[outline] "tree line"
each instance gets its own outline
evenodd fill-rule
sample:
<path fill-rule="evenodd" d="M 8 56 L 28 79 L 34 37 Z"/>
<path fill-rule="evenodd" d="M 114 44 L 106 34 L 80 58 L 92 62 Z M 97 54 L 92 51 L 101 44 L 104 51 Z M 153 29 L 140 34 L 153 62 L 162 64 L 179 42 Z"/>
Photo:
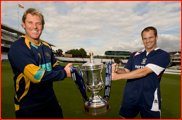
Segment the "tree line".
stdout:
<path fill-rule="evenodd" d="M 66 53 L 71 53 L 72 55 L 72 57 L 79 57 L 83 58 L 90 57 L 86 54 L 88 53 L 84 50 L 86 49 L 81 48 L 79 49 L 72 49 L 65 52 Z M 53 51 L 56 56 L 63 56 L 63 50 L 62 49 L 58 49 L 58 50 Z"/>
<path fill-rule="evenodd" d="M 87 56 L 87 53 L 84 48 L 79 48 L 81 49 L 72 49 L 65 52 L 66 53 L 71 53 L 72 55 L 72 57 L 85 58 L 89 58 L 90 57 L 89 53 Z M 63 56 L 63 50 L 62 49 L 58 49 L 54 51 L 53 49 L 53 51 L 56 56 Z M 95 55 L 94 58 L 102 58 L 100 59 L 104 58 L 109 59 L 112 57 L 104 56 Z"/>

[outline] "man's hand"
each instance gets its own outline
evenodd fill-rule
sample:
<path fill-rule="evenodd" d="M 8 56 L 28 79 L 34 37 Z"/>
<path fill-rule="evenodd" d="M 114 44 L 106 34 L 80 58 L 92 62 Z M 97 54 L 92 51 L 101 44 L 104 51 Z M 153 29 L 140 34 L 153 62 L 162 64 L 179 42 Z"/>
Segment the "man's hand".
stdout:
<path fill-rule="evenodd" d="M 66 71 L 67 75 L 67 77 L 71 77 L 70 67 L 72 66 L 72 63 L 68 63 L 65 67 L 64 70 Z"/>
<path fill-rule="evenodd" d="M 119 64 L 115 63 L 113 64 L 112 65 L 112 73 L 117 73 L 119 69 L 118 65 Z"/>
<path fill-rule="evenodd" d="M 118 80 L 119 80 L 119 76 L 122 74 L 119 74 L 112 72 L 112 79 L 113 81 Z"/>

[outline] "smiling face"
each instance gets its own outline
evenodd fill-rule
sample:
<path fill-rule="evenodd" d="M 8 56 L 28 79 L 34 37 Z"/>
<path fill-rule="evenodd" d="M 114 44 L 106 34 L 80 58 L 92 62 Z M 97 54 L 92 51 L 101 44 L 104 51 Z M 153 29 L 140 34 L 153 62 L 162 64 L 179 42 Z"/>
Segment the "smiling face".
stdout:
<path fill-rule="evenodd" d="M 145 50 L 148 52 L 150 52 L 156 48 L 157 48 L 157 44 L 156 44 L 158 37 L 159 36 L 155 36 L 154 31 L 155 30 L 150 30 L 148 31 L 144 31 L 142 37 L 143 43 L 145 47 Z"/>
<path fill-rule="evenodd" d="M 32 42 L 36 44 L 40 43 L 39 42 L 39 39 L 43 29 L 43 26 L 41 18 L 37 15 L 33 15 L 29 13 L 28 13 L 26 17 L 25 22 L 22 22 L 23 27 L 25 30 L 26 34 L 25 36 Z"/>

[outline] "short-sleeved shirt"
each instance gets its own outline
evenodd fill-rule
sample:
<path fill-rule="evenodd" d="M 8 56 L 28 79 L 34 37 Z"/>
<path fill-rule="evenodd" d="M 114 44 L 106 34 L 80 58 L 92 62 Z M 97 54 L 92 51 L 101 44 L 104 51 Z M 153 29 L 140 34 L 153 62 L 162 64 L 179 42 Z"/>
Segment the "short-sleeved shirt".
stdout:
<path fill-rule="evenodd" d="M 124 68 L 129 69 L 127 70 L 133 71 L 140 68 L 149 67 L 153 72 L 144 77 L 136 79 L 128 79 L 126 84 L 124 92 L 123 101 L 124 101 L 131 104 L 136 105 L 136 104 L 143 107 L 146 107 L 152 110 L 153 111 L 159 111 L 160 109 L 161 104 L 160 85 L 160 81 L 164 71 L 170 62 L 170 57 L 168 53 L 158 48 L 157 48 L 149 53 L 148 53 L 143 49 L 139 51 L 132 53 L 127 63 Z"/>

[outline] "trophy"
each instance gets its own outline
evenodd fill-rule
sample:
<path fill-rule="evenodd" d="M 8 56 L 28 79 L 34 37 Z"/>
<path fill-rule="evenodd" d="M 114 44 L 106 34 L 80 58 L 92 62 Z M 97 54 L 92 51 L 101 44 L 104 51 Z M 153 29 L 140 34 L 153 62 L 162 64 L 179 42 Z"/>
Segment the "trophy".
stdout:
<path fill-rule="evenodd" d="M 82 65 L 82 71 L 84 71 L 86 83 L 85 86 L 86 90 L 92 93 L 92 95 L 88 100 L 84 101 L 84 105 L 83 112 L 86 114 L 95 116 L 97 115 L 101 115 L 107 113 L 110 109 L 110 108 L 109 104 L 108 99 L 104 99 L 99 95 L 97 94 L 104 88 L 104 84 L 102 78 L 102 72 L 104 65 L 101 63 L 94 62 L 93 56 L 93 52 L 90 52 L 90 62 L 88 62 Z M 109 89 L 109 95 L 110 93 L 110 87 Z M 106 91 L 105 92 L 106 94 Z"/>

